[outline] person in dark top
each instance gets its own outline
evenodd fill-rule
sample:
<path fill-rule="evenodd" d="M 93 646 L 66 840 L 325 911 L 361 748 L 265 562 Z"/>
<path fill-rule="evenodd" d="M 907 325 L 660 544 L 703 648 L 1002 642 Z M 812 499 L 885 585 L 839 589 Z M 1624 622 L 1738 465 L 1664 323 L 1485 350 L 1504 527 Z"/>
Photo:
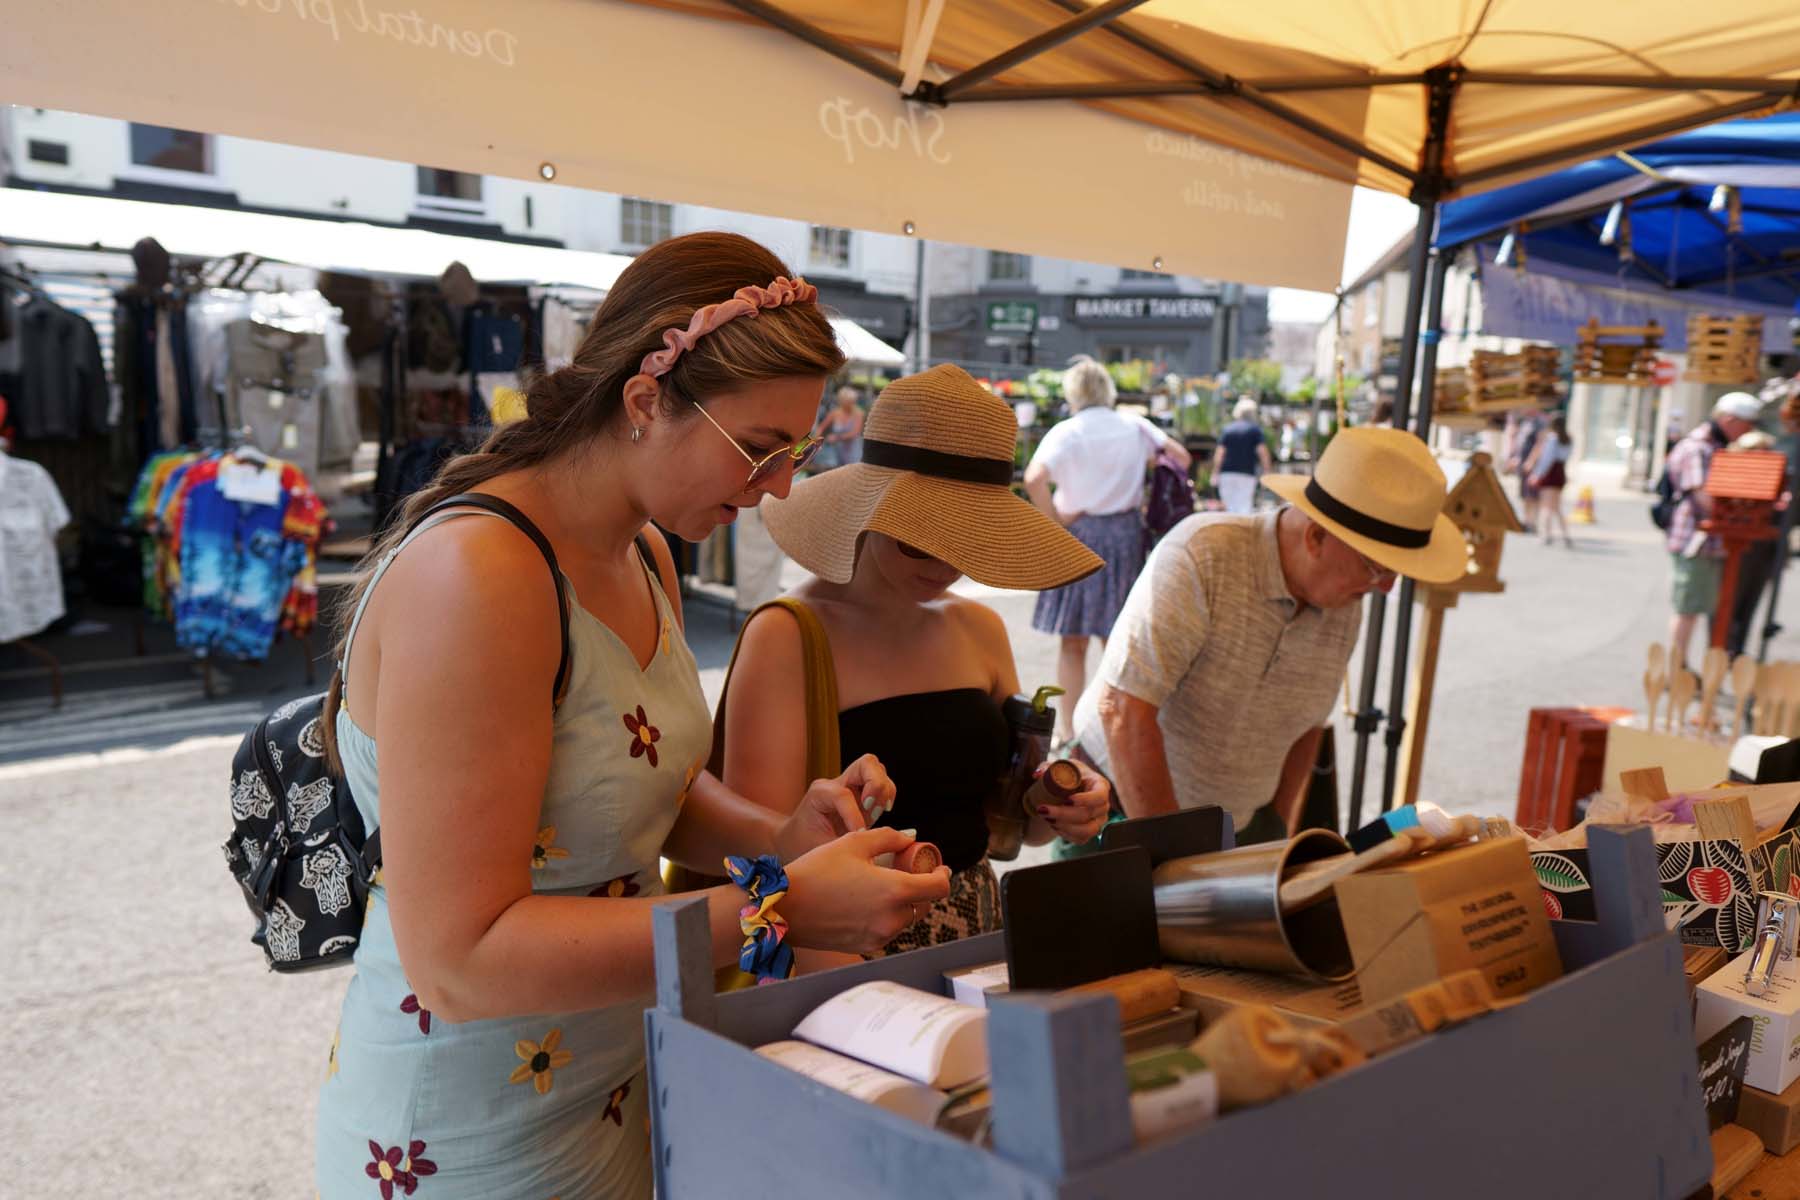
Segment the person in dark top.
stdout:
<path fill-rule="evenodd" d="M 1234 420 L 1222 431 L 1212 462 L 1213 477 L 1227 512 L 1246 514 L 1253 511 L 1258 476 L 1272 470 L 1271 457 L 1262 428 L 1257 420 L 1259 409 L 1254 399 L 1245 398 L 1239 401 L 1233 411 Z"/>
<path fill-rule="evenodd" d="M 1021 689 L 1004 623 L 991 608 L 948 591 L 963 574 L 997 588 L 1039 589 L 1064 585 L 1101 567 L 1098 558 L 1055 522 L 1009 492 L 1017 422 L 1010 408 L 955 366 L 942 366 L 888 385 L 868 415 L 862 462 L 802 481 L 785 501 L 764 506 L 764 520 L 777 545 L 815 576 L 784 598 L 753 613 L 742 632 L 716 722 L 715 753 L 722 733 L 723 778 L 741 793 L 781 811 L 793 804 L 785 789 L 823 768 L 818 749 L 836 734 L 838 759 L 876 754 L 896 786 L 895 806 L 876 822 L 909 830 L 939 848 L 952 872 L 951 892 L 884 948 L 889 954 L 993 930 L 999 926 L 998 883 L 988 863 L 984 802 L 1009 764 L 1011 738 L 999 704 Z M 1106 821 L 1111 789 L 1096 772 L 1083 768 L 1084 788 L 1070 804 L 1043 809 L 1032 819 L 1028 841 L 1090 841 Z M 803 969 L 825 966 L 818 956 L 801 956 Z"/>

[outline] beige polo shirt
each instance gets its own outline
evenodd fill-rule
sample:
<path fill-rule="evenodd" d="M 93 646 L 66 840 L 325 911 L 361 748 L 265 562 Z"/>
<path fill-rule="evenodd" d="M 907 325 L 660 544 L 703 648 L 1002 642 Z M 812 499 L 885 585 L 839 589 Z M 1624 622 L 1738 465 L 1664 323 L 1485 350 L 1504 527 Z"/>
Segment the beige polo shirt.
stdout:
<path fill-rule="evenodd" d="M 1280 565 L 1275 511 L 1249 516 L 1200 513 L 1179 523 L 1159 543 L 1132 589 L 1110 637 L 1097 676 L 1077 705 L 1074 721 L 1078 744 L 1107 772 L 1111 758 L 1097 713 L 1101 686 L 1110 685 L 1157 708 L 1176 800 L 1183 809 L 1216 804 L 1230 812 L 1239 831 L 1274 795 L 1286 755 L 1300 735 L 1328 722 L 1359 632 L 1361 602 L 1330 611 L 1300 606 L 1288 589 Z"/>

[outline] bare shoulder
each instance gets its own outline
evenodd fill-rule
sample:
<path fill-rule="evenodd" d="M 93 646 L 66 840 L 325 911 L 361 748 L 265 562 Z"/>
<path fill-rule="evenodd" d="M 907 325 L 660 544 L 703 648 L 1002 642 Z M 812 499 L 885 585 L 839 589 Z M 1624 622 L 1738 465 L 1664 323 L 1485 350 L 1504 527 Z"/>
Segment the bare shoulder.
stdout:
<path fill-rule="evenodd" d="M 554 647 L 560 641 L 556 584 L 541 553 L 529 538 L 508 522 L 481 514 L 442 522 L 417 536 L 382 579 L 379 598 L 384 612 L 405 615 L 405 620 L 384 620 L 383 641 L 399 630 L 413 630 L 407 641 L 434 630 L 447 637 L 461 637 L 478 630 L 486 635 L 472 638 L 464 650 L 479 656 L 487 646 L 518 648 L 540 642 Z"/>
<path fill-rule="evenodd" d="M 998 611 L 978 601 L 965 597 L 952 595 L 947 598 L 945 614 L 961 630 L 985 649 L 1004 655 L 1010 660 L 1011 654 L 1010 639 L 1004 620 Z"/>

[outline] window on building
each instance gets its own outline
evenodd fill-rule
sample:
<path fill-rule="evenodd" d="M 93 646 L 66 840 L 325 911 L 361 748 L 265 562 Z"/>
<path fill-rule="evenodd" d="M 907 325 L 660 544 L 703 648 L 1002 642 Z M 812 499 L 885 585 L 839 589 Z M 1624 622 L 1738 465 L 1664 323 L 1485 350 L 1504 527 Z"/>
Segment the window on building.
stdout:
<path fill-rule="evenodd" d="M 813 266 L 847 269 L 851 266 L 850 248 L 852 231 L 842 228 L 823 226 L 812 226 L 810 232 L 809 264 Z"/>
<path fill-rule="evenodd" d="M 989 251 L 988 256 L 988 278 L 990 282 L 1028 282 L 1030 278 L 1030 255 L 996 251 Z"/>
<path fill-rule="evenodd" d="M 145 124 L 131 123 L 130 128 L 131 161 L 135 166 L 210 175 L 213 169 L 210 137 L 204 133 Z"/>
<path fill-rule="evenodd" d="M 673 207 L 669 204 L 628 197 L 621 201 L 621 242 L 627 246 L 649 246 L 672 237 Z"/>
<path fill-rule="evenodd" d="M 27 157 L 30 161 L 54 165 L 68 165 L 70 161 L 69 147 L 67 143 L 30 139 L 28 143 Z"/>
<path fill-rule="evenodd" d="M 1162 272 L 1125 268 L 1122 272 L 1121 281 L 1166 280 L 1171 277 Z"/>
<path fill-rule="evenodd" d="M 478 204 L 483 200 L 483 177 L 478 174 L 420 166 L 417 170 L 419 196 L 438 200 L 447 200 Z"/>

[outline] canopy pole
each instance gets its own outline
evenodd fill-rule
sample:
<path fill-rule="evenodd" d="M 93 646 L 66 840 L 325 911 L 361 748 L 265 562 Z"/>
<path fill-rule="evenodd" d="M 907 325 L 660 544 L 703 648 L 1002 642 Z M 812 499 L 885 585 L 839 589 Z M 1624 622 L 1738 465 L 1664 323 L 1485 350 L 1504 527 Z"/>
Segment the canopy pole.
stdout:
<path fill-rule="evenodd" d="M 1451 65 L 1428 70 L 1427 130 L 1419 175 L 1411 197 L 1418 206 L 1418 219 L 1409 253 L 1409 277 L 1393 416 L 1393 428 L 1404 430 L 1408 427 L 1426 288 L 1426 276 L 1440 197 L 1447 188 L 1444 160 L 1455 95 L 1461 76 L 1461 68 Z M 1376 590 L 1367 597 L 1368 617 L 1363 648 L 1363 668 L 1357 712 L 1353 724 L 1357 738 L 1353 757 L 1348 829 L 1354 831 L 1362 826 L 1362 801 L 1367 782 L 1370 740 L 1385 715 L 1375 705 L 1387 608 L 1387 594 Z M 1410 610 L 1398 612 L 1401 639 L 1410 633 Z M 1395 697 L 1404 700 L 1404 676 L 1396 685 Z"/>
<path fill-rule="evenodd" d="M 1386 759 L 1383 780 L 1383 810 L 1394 807 L 1401 765 L 1400 761 L 1406 730 L 1407 670 L 1416 583 L 1412 578 L 1403 578 L 1400 583 L 1386 740 Z M 1419 400 L 1414 426 L 1415 433 L 1429 448 L 1434 399 L 1434 384 L 1441 333 L 1442 311 L 1448 266 L 1453 256 L 1435 248 L 1430 255 L 1428 293 L 1419 372 Z M 1420 711 L 1421 731 L 1427 713 Z"/>
<path fill-rule="evenodd" d="M 1237 98 L 1326 143 L 1364 159 L 1414 184 L 1420 179 L 1419 172 L 1372 148 L 1263 94 L 1253 85 L 1208 67 L 1197 60 L 1123 23 L 1114 22 L 1100 26 L 1102 32 L 1127 43 L 1205 81 L 1224 96 Z M 1071 14 L 1089 11 L 1083 0 L 1048 0 Z"/>
<path fill-rule="evenodd" d="M 957 94 L 998 75 L 1010 68 L 1057 47 L 1094 27 L 1103 25 L 1146 2 L 1146 0 L 1107 0 L 1107 2 L 1083 9 L 1061 23 L 929 89 L 931 95 L 926 95 L 927 85 L 922 85 L 920 98 L 945 102 Z"/>
<path fill-rule="evenodd" d="M 1367 596 L 1368 617 L 1363 642 L 1363 667 L 1356 714 L 1353 722 L 1356 738 L 1353 756 L 1348 829 L 1361 828 L 1363 799 L 1367 782 L 1370 741 L 1386 714 L 1375 706 L 1387 610 L 1387 594 L 1376 590 Z M 1405 429 L 1410 418 L 1411 394 L 1425 292 L 1427 258 L 1437 207 L 1435 198 L 1419 202 L 1419 217 L 1410 254 L 1408 288 L 1393 413 L 1393 428 Z M 1403 629 L 1410 614 L 1402 610 L 1398 615 Z"/>
<path fill-rule="evenodd" d="M 913 371 L 918 374 L 930 368 L 931 323 L 927 254 L 927 239 L 920 233 L 917 242 L 915 258 L 914 357 Z"/>

